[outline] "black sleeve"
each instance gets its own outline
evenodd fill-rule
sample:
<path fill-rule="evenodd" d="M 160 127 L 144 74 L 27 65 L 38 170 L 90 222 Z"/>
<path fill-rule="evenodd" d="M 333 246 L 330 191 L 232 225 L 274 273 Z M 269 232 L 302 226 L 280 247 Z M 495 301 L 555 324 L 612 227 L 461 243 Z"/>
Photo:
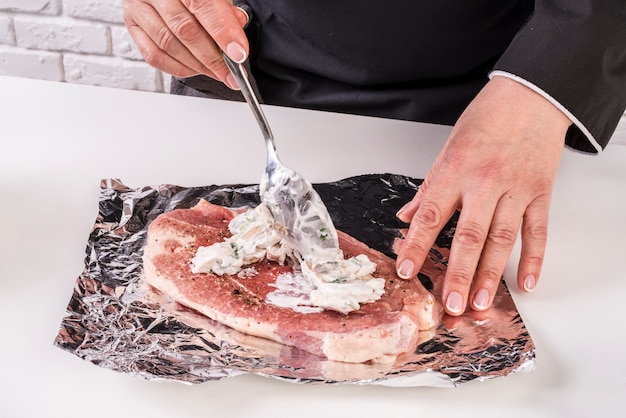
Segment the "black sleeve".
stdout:
<path fill-rule="evenodd" d="M 537 0 L 534 12 L 493 68 L 514 75 L 540 89 L 566 112 L 574 123 L 567 134 L 566 144 L 583 152 L 599 152 L 607 145 L 626 107 L 626 0 Z"/>

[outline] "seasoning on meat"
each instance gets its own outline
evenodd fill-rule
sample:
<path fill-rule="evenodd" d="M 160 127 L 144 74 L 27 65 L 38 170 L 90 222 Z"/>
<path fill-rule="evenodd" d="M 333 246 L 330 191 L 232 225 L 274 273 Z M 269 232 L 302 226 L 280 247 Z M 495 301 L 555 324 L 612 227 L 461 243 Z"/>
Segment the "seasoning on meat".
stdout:
<path fill-rule="evenodd" d="M 302 312 L 313 312 L 328 309 L 346 313 L 359 309 L 362 303 L 370 303 L 380 298 L 384 292 L 385 279 L 373 277 L 376 267 L 364 253 L 345 259 L 341 250 L 333 251 L 320 251 L 317 260 L 306 260 L 294 249 L 288 245 L 284 229 L 274 219 L 266 205 L 262 203 L 256 207 L 234 217 L 229 224 L 231 236 L 223 241 L 199 248 L 191 264 L 193 273 L 208 273 L 236 275 L 244 268 L 262 260 L 275 261 L 282 265 L 287 263 L 294 267 L 293 273 L 282 274 L 275 284 L 276 289 L 268 295 L 266 302 Z M 311 247 L 314 243 L 302 243 Z"/>
<path fill-rule="evenodd" d="M 194 208 L 176 210 L 162 214 L 151 223 L 143 258 L 145 277 L 148 283 L 180 303 L 240 332 L 265 338 L 334 360 L 346 362 L 392 362 L 399 354 L 415 348 L 419 331 L 433 328 L 437 314 L 434 298 L 417 280 L 399 280 L 395 273 L 394 260 L 338 230 L 340 248 L 348 259 L 363 254 L 376 266 L 375 277 L 384 280 L 384 292 L 379 299 L 346 314 L 331 310 L 296 311 L 270 303 L 278 288 L 289 288 L 296 275 L 292 266 L 274 261 L 263 259 L 234 274 L 194 273 L 190 267 L 199 247 L 206 247 L 232 237 L 228 224 L 242 212 L 200 201 Z"/>

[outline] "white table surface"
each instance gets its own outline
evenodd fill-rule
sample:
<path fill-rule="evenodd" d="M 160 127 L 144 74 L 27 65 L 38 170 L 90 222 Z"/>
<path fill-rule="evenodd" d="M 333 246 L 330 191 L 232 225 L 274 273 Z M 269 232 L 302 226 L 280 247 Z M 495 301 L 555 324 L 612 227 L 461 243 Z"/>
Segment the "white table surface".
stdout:
<path fill-rule="evenodd" d="M 0 313 L 3 318 L 1 340 L 0 417 L 143 417 L 290 417 L 351 416 L 368 417 L 469 416 L 492 417 L 621 416 L 626 406 L 626 330 L 622 316 L 626 288 L 626 145 L 611 145 L 598 157 L 565 151 L 553 196 L 549 243 L 541 283 L 532 295 L 521 294 L 514 285 L 519 246 L 506 267 L 505 279 L 536 346 L 536 370 L 482 382 L 474 381 L 455 388 L 395 388 L 366 385 L 301 385 L 249 374 L 191 386 L 174 383 L 159 383 L 103 369 L 52 346 L 76 279 L 82 270 L 86 240 L 97 214 L 100 178 L 115 177 L 132 187 L 169 183 L 187 186 L 259 181 L 265 157 L 263 143 L 252 116 L 244 104 L 14 78 L 0 77 Z M 282 159 L 312 181 L 331 181 L 358 174 L 388 172 L 423 177 L 450 130 L 446 127 L 266 106 Z M 621 126 L 616 143 L 625 143 L 626 131 Z"/>

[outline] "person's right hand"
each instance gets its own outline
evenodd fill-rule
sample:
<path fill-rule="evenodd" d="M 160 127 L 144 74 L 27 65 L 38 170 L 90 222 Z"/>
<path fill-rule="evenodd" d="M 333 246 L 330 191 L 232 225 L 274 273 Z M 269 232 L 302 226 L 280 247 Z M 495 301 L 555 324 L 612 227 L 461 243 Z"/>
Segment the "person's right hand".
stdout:
<path fill-rule="evenodd" d="M 171 75 L 182 78 L 203 74 L 223 82 L 233 89 L 239 89 L 222 58 L 221 51 L 225 52 L 232 60 L 241 63 L 247 58 L 249 47 L 246 35 L 243 30 L 248 18 L 245 12 L 233 5 L 231 0 L 124 0 L 124 20 L 129 33 L 137 45 L 140 52 L 148 64 Z"/>

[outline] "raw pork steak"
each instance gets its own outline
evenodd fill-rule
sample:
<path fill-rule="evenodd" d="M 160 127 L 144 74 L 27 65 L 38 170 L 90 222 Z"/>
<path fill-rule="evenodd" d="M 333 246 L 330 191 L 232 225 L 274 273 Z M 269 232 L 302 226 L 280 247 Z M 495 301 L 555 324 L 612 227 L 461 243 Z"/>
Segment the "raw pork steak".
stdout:
<path fill-rule="evenodd" d="M 414 349 L 419 331 L 432 328 L 435 324 L 434 297 L 416 280 L 402 280 L 397 277 L 392 259 L 339 231 L 339 244 L 347 257 L 365 253 L 377 266 L 376 276 L 386 279 L 385 292 L 382 298 L 346 315 L 330 310 L 312 313 L 302 313 L 266 303 L 266 295 L 275 289 L 272 285 L 279 274 L 292 271 L 292 267 L 266 261 L 254 265 L 258 274 L 251 277 L 223 276 L 203 273 L 195 274 L 191 272 L 190 263 L 198 247 L 211 245 L 230 235 L 227 224 L 240 212 L 214 205 L 203 200 L 191 209 L 178 209 L 161 215 L 149 226 L 148 239 L 143 258 L 145 277 L 148 283 L 180 303 L 240 332 L 266 338 L 338 361 L 349 362 L 393 362 L 398 354 Z"/>

